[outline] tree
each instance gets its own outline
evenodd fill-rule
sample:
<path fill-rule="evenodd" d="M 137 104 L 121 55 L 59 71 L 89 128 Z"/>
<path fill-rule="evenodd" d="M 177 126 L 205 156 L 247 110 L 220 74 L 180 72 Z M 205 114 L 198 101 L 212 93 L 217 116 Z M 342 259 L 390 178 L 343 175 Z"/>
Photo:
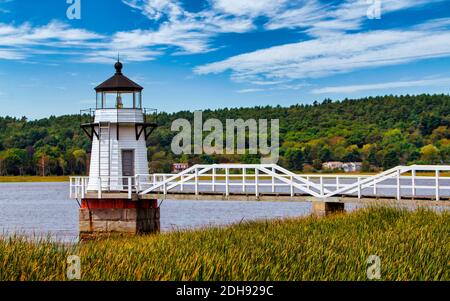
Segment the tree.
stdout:
<path fill-rule="evenodd" d="M 431 139 L 435 142 L 439 140 L 444 139 L 450 138 L 450 129 L 446 126 L 440 126 L 438 127 L 432 131 Z"/>
<path fill-rule="evenodd" d="M 354 162 L 361 161 L 358 146 L 356 145 L 350 145 L 346 150 L 347 152 L 343 159 L 346 162 Z"/>
<path fill-rule="evenodd" d="M 303 166 L 304 160 L 303 153 L 300 149 L 296 149 L 290 148 L 286 151 L 284 158 L 285 157 L 287 168 L 296 171 L 301 171 L 303 170 Z"/>
<path fill-rule="evenodd" d="M 2 173 L 8 175 L 23 175 L 24 171 L 28 164 L 28 158 L 27 153 L 25 150 L 13 148 L 14 149 L 9 149 L 1 153 L 0 157 L 2 160 Z"/>
<path fill-rule="evenodd" d="M 441 144 L 441 148 L 439 150 L 439 151 L 441 158 L 443 164 L 450 164 L 450 143 L 442 145 Z"/>
<path fill-rule="evenodd" d="M 326 162 L 331 160 L 332 156 L 331 150 L 327 147 L 329 146 L 324 146 L 319 152 L 319 158 L 322 162 Z"/>
<path fill-rule="evenodd" d="M 439 163 L 439 149 L 435 146 L 431 144 L 425 145 L 427 146 L 422 147 L 420 152 L 421 154 L 421 160 L 429 164 L 435 164 Z"/>
<path fill-rule="evenodd" d="M 314 169 L 319 170 L 323 169 L 322 168 L 322 161 L 320 159 L 316 159 L 314 160 L 313 161 L 313 165 Z"/>
<path fill-rule="evenodd" d="M 86 167 L 87 159 L 87 154 L 85 150 L 81 149 L 75 149 L 72 153 L 73 163 L 72 161 L 73 166 L 72 168 L 75 174 L 84 174 L 85 171 L 87 166 Z"/>
<path fill-rule="evenodd" d="M 394 150 L 390 150 L 384 155 L 382 164 L 384 169 L 389 169 L 399 165 L 400 162 L 398 153 Z"/>

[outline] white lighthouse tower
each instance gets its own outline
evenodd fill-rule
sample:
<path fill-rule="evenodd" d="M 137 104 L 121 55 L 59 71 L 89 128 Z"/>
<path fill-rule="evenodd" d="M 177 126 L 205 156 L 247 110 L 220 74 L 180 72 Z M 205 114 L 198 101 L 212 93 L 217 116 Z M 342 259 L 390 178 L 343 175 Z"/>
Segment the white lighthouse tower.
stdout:
<path fill-rule="evenodd" d="M 96 103 L 95 116 L 93 122 L 82 126 L 83 130 L 92 138 L 92 148 L 87 191 L 98 191 L 101 186 L 101 191 L 122 191 L 128 189 L 129 181 L 133 181 L 130 185 L 134 185 L 134 179 L 129 178 L 139 174 L 148 174 L 148 164 L 146 140 L 149 133 L 148 129 L 153 130 L 157 125 L 145 122 L 145 111 L 142 106 L 142 87 L 125 76 L 122 72 L 123 65 L 119 60 L 115 65 L 116 74 L 95 88 L 96 94 Z"/>
<path fill-rule="evenodd" d="M 92 147 L 89 175 L 86 188 L 86 179 L 81 179 L 81 198 L 79 214 L 79 230 L 81 239 L 106 233 L 139 234 L 158 232 L 160 228 L 160 211 L 157 200 L 141 196 L 136 189 L 136 175 L 144 175 L 148 174 L 148 163 L 146 141 L 148 137 L 156 127 L 155 123 L 146 123 L 146 110 L 142 106 L 142 87 L 122 74 L 123 65 L 118 60 L 115 66 L 116 74 L 95 88 L 97 97 L 95 110 L 89 110 L 93 117 L 89 123 L 80 126 L 91 139 Z M 146 178 L 141 176 L 141 180 Z"/>

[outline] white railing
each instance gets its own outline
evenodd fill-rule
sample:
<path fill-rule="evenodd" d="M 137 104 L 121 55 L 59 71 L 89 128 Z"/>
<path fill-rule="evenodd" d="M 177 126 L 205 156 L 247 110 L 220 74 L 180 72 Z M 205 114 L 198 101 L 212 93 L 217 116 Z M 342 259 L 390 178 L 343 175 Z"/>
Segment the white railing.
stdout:
<path fill-rule="evenodd" d="M 70 189 L 70 199 L 82 199 L 86 197 L 90 193 L 95 193 L 97 198 L 102 198 L 102 194 L 105 192 L 126 192 L 129 199 L 131 199 L 133 193 L 138 193 L 137 187 L 138 187 L 136 177 L 108 177 L 104 176 L 100 177 L 69 177 Z"/>
<path fill-rule="evenodd" d="M 125 181 L 125 185 L 120 189 L 104 186 L 92 189 L 92 185 L 88 185 L 89 177 L 74 177 L 70 178 L 71 198 L 83 198 L 89 190 L 90 193 L 97 193 L 100 199 L 103 192 L 108 192 L 120 190 L 128 193 L 129 199 L 134 192 L 142 195 L 154 193 L 166 196 L 171 193 L 181 193 L 195 195 L 212 193 L 221 194 L 228 196 L 232 194 L 242 194 L 258 196 L 262 194 L 272 194 L 292 196 L 299 195 L 311 196 L 324 199 L 337 196 L 372 197 L 409 198 L 423 197 L 437 199 L 450 198 L 450 176 L 442 176 L 443 172 L 450 172 L 450 166 L 446 165 L 441 166 L 425 165 L 399 166 L 375 175 L 312 174 L 295 174 L 283 168 L 273 164 L 260 165 L 256 164 L 216 164 L 212 165 L 196 165 L 178 174 L 161 174 L 141 175 L 120 178 L 119 182 Z M 97 183 L 112 182 L 102 177 L 97 179 Z M 416 175 L 420 172 L 424 172 L 424 175 Z"/>

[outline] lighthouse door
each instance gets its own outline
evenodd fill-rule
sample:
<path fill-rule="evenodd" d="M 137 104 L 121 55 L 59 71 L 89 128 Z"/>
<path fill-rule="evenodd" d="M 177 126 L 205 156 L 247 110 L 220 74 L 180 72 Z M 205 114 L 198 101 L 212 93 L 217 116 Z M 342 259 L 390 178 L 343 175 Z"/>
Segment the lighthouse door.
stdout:
<path fill-rule="evenodd" d="M 128 178 L 125 177 L 131 177 L 135 176 L 134 163 L 134 150 L 122 150 L 122 176 L 124 177 L 123 181 L 123 185 L 128 185 Z"/>

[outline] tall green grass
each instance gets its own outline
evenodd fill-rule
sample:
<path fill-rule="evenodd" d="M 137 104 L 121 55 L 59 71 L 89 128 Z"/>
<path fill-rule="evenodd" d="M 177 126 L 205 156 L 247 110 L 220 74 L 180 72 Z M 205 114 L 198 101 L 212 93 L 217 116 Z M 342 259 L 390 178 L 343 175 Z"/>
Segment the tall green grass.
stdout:
<path fill-rule="evenodd" d="M 319 219 L 311 217 L 287 220 L 243 223 L 225 228 L 212 228 L 194 231 L 182 231 L 150 236 L 127 238 L 113 238 L 74 245 L 55 244 L 44 240 L 34 243 L 18 238 L 0 239 L 0 280 L 66 280 L 66 260 L 69 255 L 77 255 L 81 257 L 82 280 L 366 280 L 367 258 L 372 254 L 381 257 L 381 280 L 450 280 L 450 212 L 435 212 L 427 210 L 408 211 L 404 209 L 386 208 L 368 208 L 348 214 Z"/>

